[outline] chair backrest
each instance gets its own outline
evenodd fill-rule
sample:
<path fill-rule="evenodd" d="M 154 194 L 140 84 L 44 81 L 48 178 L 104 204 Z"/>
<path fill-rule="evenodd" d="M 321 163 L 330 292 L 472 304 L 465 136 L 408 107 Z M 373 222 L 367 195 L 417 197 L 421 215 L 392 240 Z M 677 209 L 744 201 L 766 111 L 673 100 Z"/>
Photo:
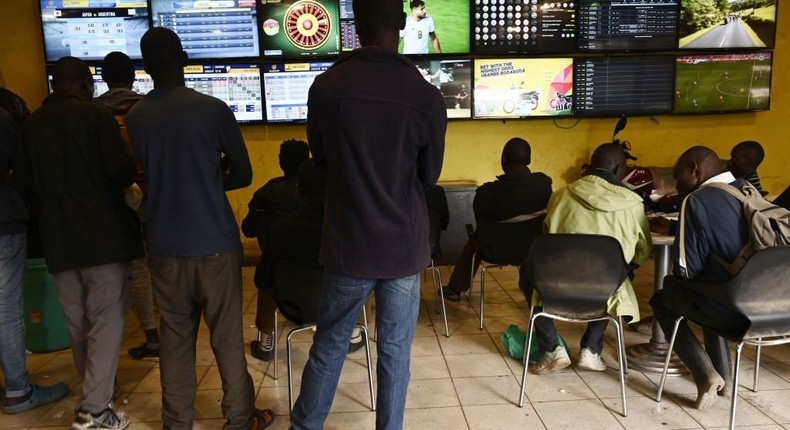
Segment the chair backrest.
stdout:
<path fill-rule="evenodd" d="M 524 262 L 535 239 L 543 233 L 543 222 L 546 215 L 542 214 L 529 220 L 517 222 L 487 222 L 478 224 L 474 236 L 476 252 L 486 261 L 498 264 L 520 265 Z"/>
<path fill-rule="evenodd" d="M 606 316 L 608 300 L 627 277 L 627 267 L 620 244 L 615 238 L 609 236 L 580 234 L 546 234 L 535 239 L 525 264 L 528 281 L 540 294 L 544 311 L 561 316 L 579 319 Z"/>
<path fill-rule="evenodd" d="M 313 324 L 317 322 L 319 303 L 323 281 L 323 268 L 308 267 L 286 260 L 278 260 L 275 264 L 273 293 L 280 313 L 288 320 L 299 325 Z"/>
<path fill-rule="evenodd" d="M 742 337 L 755 338 L 790 334 L 790 246 L 782 246 L 764 249 L 754 254 L 735 278 L 725 285 L 727 303 L 722 303 L 740 312 L 749 320 L 750 325 Z"/>

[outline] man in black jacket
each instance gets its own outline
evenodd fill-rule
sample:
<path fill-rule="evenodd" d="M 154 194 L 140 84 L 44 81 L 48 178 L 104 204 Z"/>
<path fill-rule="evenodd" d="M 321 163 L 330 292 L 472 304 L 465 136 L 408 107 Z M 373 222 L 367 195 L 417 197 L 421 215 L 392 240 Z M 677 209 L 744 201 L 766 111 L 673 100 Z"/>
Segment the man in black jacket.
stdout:
<path fill-rule="evenodd" d="M 19 125 L 29 113 L 23 100 L 15 94 L 4 88 L 0 88 L 0 366 L 5 378 L 5 399 L 2 410 L 7 413 L 17 413 L 26 411 L 35 407 L 57 401 L 68 393 L 67 385 L 60 383 L 49 387 L 31 384 L 26 365 L 25 330 L 22 305 L 24 284 L 27 243 L 26 225 L 27 215 L 24 201 L 13 185 L 12 176 L 12 167 L 13 155 L 19 140 Z"/>
<path fill-rule="evenodd" d="M 409 379 L 410 350 L 419 311 L 419 273 L 429 265 L 428 220 L 424 190 L 435 185 L 442 167 L 446 124 L 446 105 L 438 89 L 426 82 L 412 62 L 397 52 L 400 31 L 405 23 L 401 0 L 354 0 L 353 5 L 361 48 L 342 58 L 316 79 L 309 92 L 307 134 L 317 167 L 327 167 L 327 196 L 320 259 L 325 271 L 317 329 L 302 380 L 301 392 L 291 414 L 292 429 L 321 429 L 331 406 L 354 324 L 371 293 L 375 292 L 378 359 L 377 429 L 401 429 Z"/>
<path fill-rule="evenodd" d="M 538 172 L 534 173 L 528 167 L 531 162 L 531 148 L 528 142 L 521 138 L 516 137 L 509 140 L 504 146 L 501 159 L 501 164 L 504 174 L 497 177 L 496 181 L 485 183 L 477 189 L 473 205 L 478 231 L 482 225 L 500 222 L 524 215 L 536 214 L 545 211 L 552 192 L 551 186 L 552 181 L 546 174 Z M 452 301 L 460 301 L 460 293 L 469 290 L 471 280 L 470 271 L 476 273 L 480 263 L 480 253 L 485 255 L 487 249 L 489 254 L 496 253 L 503 261 L 523 261 L 529 249 L 530 242 L 524 241 L 506 244 L 495 239 L 489 241 L 481 240 L 475 234 L 467 243 L 459 255 L 449 281 L 443 292 L 445 299 Z M 472 255 L 475 251 L 479 254 L 472 263 Z"/>
<path fill-rule="evenodd" d="M 23 125 L 23 148 L 15 165 L 20 182 L 30 191 L 41 207 L 41 233 L 46 261 L 54 277 L 61 306 L 69 327 L 74 364 L 83 380 L 83 394 L 76 406 L 77 414 L 71 429 L 92 428 L 125 428 L 129 422 L 125 414 L 115 413 L 110 405 L 123 330 L 128 308 L 130 261 L 143 255 L 141 235 L 123 198 L 123 190 L 132 184 L 135 171 L 134 161 L 124 146 L 117 124 L 109 110 L 92 102 L 93 80 L 88 65 L 73 57 L 64 57 L 55 64 L 53 75 L 53 92 Z"/>

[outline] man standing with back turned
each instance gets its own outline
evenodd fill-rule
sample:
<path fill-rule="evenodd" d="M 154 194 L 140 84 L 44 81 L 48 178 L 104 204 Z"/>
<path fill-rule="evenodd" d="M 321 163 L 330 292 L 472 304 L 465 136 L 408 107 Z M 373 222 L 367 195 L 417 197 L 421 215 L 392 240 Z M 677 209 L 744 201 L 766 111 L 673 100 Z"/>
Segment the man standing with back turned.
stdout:
<path fill-rule="evenodd" d="M 316 333 L 302 380 L 302 388 L 291 415 L 291 429 L 321 430 L 330 409 L 354 324 L 372 290 L 376 294 L 378 341 L 378 375 L 377 429 L 401 429 L 409 378 L 410 349 L 419 310 L 419 273 L 429 264 L 428 219 L 423 190 L 434 186 L 441 170 L 446 128 L 446 109 L 440 92 L 425 81 L 412 62 L 397 53 L 399 31 L 405 23 L 401 0 L 354 0 L 353 7 L 362 48 L 352 52 L 315 80 L 308 97 L 308 140 L 318 166 L 327 169 L 327 195 L 320 261 L 326 270 Z"/>
<path fill-rule="evenodd" d="M 202 314 L 210 333 L 210 343 L 218 365 L 223 391 L 221 405 L 226 429 L 244 430 L 266 428 L 274 418 L 271 411 L 256 411 L 254 407 L 254 388 L 245 357 L 242 323 L 241 247 L 238 227 L 224 191 L 246 187 L 251 183 L 252 170 L 245 144 L 233 114 L 224 102 L 185 87 L 183 69 L 188 60 L 177 34 L 160 26 L 147 31 L 140 42 L 145 69 L 154 79 L 154 89 L 128 113 L 128 127 L 138 161 L 142 164 L 147 181 L 149 265 L 156 299 L 160 309 L 161 333 L 160 360 L 164 429 L 191 429 L 194 421 L 196 392 L 195 345 Z"/>

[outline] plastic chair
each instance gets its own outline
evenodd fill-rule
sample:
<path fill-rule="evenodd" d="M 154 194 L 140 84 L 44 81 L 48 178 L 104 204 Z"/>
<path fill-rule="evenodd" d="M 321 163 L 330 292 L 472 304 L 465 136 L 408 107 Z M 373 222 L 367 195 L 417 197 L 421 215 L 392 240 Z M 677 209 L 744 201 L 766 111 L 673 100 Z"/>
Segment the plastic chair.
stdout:
<path fill-rule="evenodd" d="M 668 276 L 676 288 L 688 289 L 733 312 L 733 321 L 743 320 L 738 329 L 723 330 L 703 325 L 695 320 L 696 311 L 691 303 L 679 303 L 675 309 L 681 316 L 676 319 L 656 398 L 660 402 L 666 378 L 669 358 L 672 351 L 680 322 L 684 318 L 723 338 L 737 343 L 730 412 L 729 428 L 734 430 L 738 395 L 740 362 L 744 345 L 752 344 L 757 346 L 757 357 L 752 391 L 756 391 L 757 387 L 760 350 L 762 346 L 780 345 L 790 343 L 790 296 L 787 291 L 790 286 L 790 247 L 774 247 L 757 252 L 744 266 L 735 278 L 725 283 L 717 284 L 699 282 Z"/>
<path fill-rule="evenodd" d="M 449 222 L 449 212 L 446 198 L 444 190 L 441 186 L 437 186 L 425 192 L 429 224 L 429 242 L 431 253 L 431 260 L 430 265 L 426 270 L 431 273 L 437 307 L 436 311 L 442 315 L 444 324 L 446 337 L 450 337 L 446 309 L 442 287 L 443 285 L 442 276 L 439 268 L 434 263 L 435 259 L 440 255 L 440 244 L 441 232 L 446 229 Z M 441 311 L 438 309 L 441 305 Z"/>
<path fill-rule="evenodd" d="M 525 342 L 524 365 L 518 407 L 523 407 L 528 369 L 528 361 L 534 329 L 535 320 L 540 316 L 570 322 L 590 322 L 609 319 L 615 324 L 618 344 L 619 367 L 623 415 L 627 417 L 627 404 L 625 382 L 625 375 L 627 367 L 624 348 L 622 319 L 610 316 L 607 312 L 607 302 L 627 277 L 627 267 L 620 244 L 617 240 L 610 236 L 575 234 L 546 234 L 535 239 L 525 263 L 528 275 L 528 282 L 540 293 L 542 312 L 532 307 L 527 341 Z"/>
<path fill-rule="evenodd" d="M 475 251 L 472 255 L 472 269 L 470 275 L 470 285 L 474 284 L 475 268 L 475 259 L 480 259 L 480 294 L 479 298 L 480 314 L 479 330 L 484 330 L 484 303 L 485 280 L 487 271 L 492 268 L 510 266 L 520 266 L 526 258 L 534 239 L 543 234 L 543 222 L 547 212 L 543 210 L 535 213 L 522 215 L 506 220 L 494 223 L 480 223 L 471 235 Z M 467 298 L 468 303 L 471 308 L 471 287 Z"/>

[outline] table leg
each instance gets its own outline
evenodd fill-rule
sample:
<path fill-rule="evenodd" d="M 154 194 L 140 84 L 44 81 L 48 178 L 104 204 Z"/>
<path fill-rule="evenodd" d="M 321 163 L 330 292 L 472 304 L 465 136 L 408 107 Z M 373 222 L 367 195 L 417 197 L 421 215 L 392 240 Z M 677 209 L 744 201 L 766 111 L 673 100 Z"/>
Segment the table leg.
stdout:
<path fill-rule="evenodd" d="M 652 335 L 649 343 L 638 344 L 630 346 L 626 350 L 629 368 L 646 373 L 658 374 L 662 373 L 668 345 L 666 338 L 657 320 L 653 317 L 652 330 Z M 670 265 L 669 251 L 671 245 L 658 245 L 654 246 L 655 254 L 654 287 L 655 291 L 662 289 L 664 277 L 668 274 Z M 684 375 L 689 373 L 684 364 L 673 354 L 668 370 L 668 375 Z"/>

